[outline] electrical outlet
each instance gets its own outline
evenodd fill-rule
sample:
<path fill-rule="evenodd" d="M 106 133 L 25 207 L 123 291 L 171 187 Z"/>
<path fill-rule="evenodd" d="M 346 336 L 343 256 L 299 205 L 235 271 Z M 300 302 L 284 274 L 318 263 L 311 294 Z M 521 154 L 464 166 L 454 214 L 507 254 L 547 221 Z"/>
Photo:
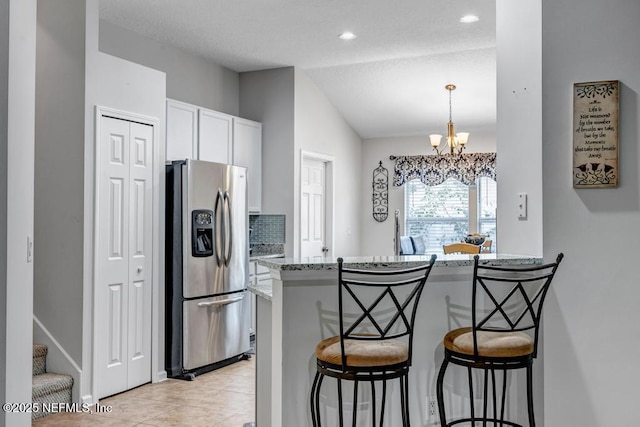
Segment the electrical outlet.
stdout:
<path fill-rule="evenodd" d="M 437 400 L 435 396 L 427 396 L 427 412 L 430 419 L 431 419 L 436 416 L 437 412 Z"/>

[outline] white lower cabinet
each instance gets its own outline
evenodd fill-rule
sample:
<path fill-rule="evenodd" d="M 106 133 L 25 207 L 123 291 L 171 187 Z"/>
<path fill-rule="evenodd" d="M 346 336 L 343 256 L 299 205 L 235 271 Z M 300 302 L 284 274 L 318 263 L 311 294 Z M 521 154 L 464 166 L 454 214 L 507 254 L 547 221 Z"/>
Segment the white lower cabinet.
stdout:
<path fill-rule="evenodd" d="M 256 284 L 259 285 L 271 285 L 272 280 L 268 268 L 258 264 L 256 266 Z"/>
<path fill-rule="evenodd" d="M 251 313 L 251 320 L 250 333 L 250 337 L 251 335 L 255 336 L 256 330 L 256 296 L 254 293 L 250 293 Z"/>
<path fill-rule="evenodd" d="M 256 331 L 256 295 L 252 292 L 250 292 L 251 310 L 250 333 L 250 335 L 254 335 Z M 253 261 L 249 263 L 249 279 L 251 286 L 255 286 L 256 280 L 255 274 L 257 263 Z"/>
<path fill-rule="evenodd" d="M 271 287 L 272 279 L 268 268 L 260 265 L 255 261 L 251 261 L 250 264 L 249 271 L 250 281 L 253 286 L 267 285 Z M 254 334 L 256 330 L 256 297 L 254 293 L 250 293 L 251 297 L 251 326 L 250 333 Z"/>

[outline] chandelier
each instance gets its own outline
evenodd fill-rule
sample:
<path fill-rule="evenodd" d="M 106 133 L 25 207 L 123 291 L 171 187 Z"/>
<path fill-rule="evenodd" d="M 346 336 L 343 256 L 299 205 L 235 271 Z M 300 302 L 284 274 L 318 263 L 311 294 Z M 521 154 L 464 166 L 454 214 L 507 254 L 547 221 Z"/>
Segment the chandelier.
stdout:
<path fill-rule="evenodd" d="M 468 140 L 469 134 L 468 132 L 459 132 L 455 135 L 454 128 L 454 124 L 452 120 L 451 96 L 451 92 L 456 89 L 456 86 L 452 84 L 446 84 L 445 89 L 449 91 L 449 121 L 447 125 L 447 144 L 449 148 L 449 155 L 457 154 L 461 154 L 465 148 Z M 429 137 L 432 148 L 440 155 L 444 153 L 446 149 L 439 150 L 438 148 L 443 136 L 439 134 L 431 134 Z"/>

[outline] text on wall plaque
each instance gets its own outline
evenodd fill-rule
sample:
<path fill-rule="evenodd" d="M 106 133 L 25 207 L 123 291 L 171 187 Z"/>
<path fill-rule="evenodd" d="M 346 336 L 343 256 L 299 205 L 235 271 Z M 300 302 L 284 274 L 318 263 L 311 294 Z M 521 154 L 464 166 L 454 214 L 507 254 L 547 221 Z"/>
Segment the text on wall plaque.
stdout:
<path fill-rule="evenodd" d="M 618 163 L 618 119 L 619 97 L 619 80 L 580 83 L 575 83 L 573 97 L 574 104 L 573 119 L 573 187 L 578 188 L 592 188 L 617 187 L 619 174 Z"/>

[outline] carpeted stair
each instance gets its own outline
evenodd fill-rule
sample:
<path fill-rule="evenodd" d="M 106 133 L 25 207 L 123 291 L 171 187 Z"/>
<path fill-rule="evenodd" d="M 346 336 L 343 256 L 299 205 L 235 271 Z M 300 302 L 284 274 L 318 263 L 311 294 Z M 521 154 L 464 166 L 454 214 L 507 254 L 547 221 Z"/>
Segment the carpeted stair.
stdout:
<path fill-rule="evenodd" d="M 33 403 L 38 403 L 39 410 L 32 412 L 32 419 L 43 417 L 50 414 L 45 409 L 53 403 L 58 403 L 71 404 L 72 394 L 73 379 L 70 375 L 66 375 L 46 372 L 46 366 L 47 346 L 39 344 L 33 344 L 33 366 L 32 389 L 32 399 Z"/>

